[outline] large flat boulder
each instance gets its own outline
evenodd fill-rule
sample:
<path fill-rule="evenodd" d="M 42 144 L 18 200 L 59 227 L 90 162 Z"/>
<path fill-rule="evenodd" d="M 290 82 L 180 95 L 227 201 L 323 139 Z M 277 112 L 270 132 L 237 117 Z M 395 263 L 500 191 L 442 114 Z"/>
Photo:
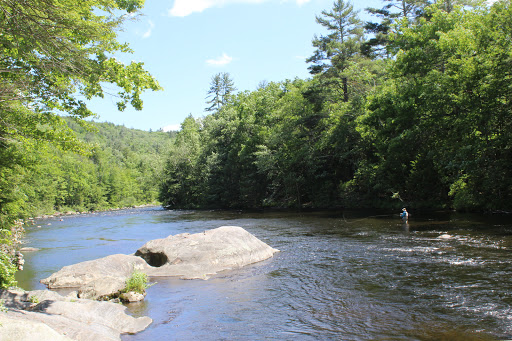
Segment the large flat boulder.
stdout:
<path fill-rule="evenodd" d="M 152 268 L 147 269 L 147 274 L 151 276 L 176 276 L 186 279 L 206 278 L 221 271 L 239 268 L 246 265 L 262 261 L 273 256 L 278 250 L 271 247 L 240 227 L 234 226 L 223 226 L 218 228 L 194 234 L 181 234 L 161 239 L 149 241 L 134 254 L 144 259 Z"/>
<path fill-rule="evenodd" d="M 8 312 L 0 312 L 0 340 L 87 340 L 93 341 L 108 340 L 120 340 L 120 334 L 135 333 L 143 330 L 153 321 L 148 317 L 134 318 L 126 313 L 126 307 L 110 302 L 101 302 L 62 296 L 54 292 L 46 291 L 33 291 L 29 292 L 5 290 L 0 290 L 0 295 Z"/>
<path fill-rule="evenodd" d="M 73 288 L 77 289 L 79 298 L 99 299 L 117 294 L 125 288 L 126 279 L 130 277 L 134 270 L 145 271 L 151 267 L 140 257 L 129 255 L 117 254 L 95 260 L 87 261 L 63 267 L 63 269 L 40 281 L 50 289 Z"/>
<path fill-rule="evenodd" d="M 50 289 L 72 288 L 76 289 L 80 298 L 99 299 L 109 298 L 120 295 L 125 287 L 126 281 L 136 269 L 150 276 L 174 276 L 186 279 L 205 279 L 221 271 L 238 268 L 270 258 L 278 250 L 271 247 L 240 227 L 234 226 L 223 226 L 218 228 L 194 234 L 186 233 L 150 241 L 143 246 L 133 255 L 127 255 L 117 254 L 98 259 L 67 266 L 41 281 Z"/>

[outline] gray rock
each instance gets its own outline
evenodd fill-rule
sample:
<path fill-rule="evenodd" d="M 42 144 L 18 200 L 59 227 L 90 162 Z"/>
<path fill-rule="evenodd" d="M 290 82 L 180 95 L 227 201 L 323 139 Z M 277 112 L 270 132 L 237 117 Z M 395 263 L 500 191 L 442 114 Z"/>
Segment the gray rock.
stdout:
<path fill-rule="evenodd" d="M 143 330 L 153 321 L 148 317 L 135 318 L 125 313 L 126 307 L 114 303 L 80 299 L 75 302 L 67 301 L 43 301 L 31 310 L 34 312 L 40 312 L 46 314 L 62 316 L 81 323 L 89 325 L 99 325 L 107 327 L 111 329 L 118 335 L 124 333 L 135 333 Z"/>
<path fill-rule="evenodd" d="M 97 299 L 117 294 L 124 289 L 126 280 L 131 275 L 134 270 L 144 271 L 150 267 L 144 260 L 139 257 L 128 255 L 117 254 L 95 260 L 87 261 L 64 267 L 46 279 L 40 281 L 50 289 L 67 288 L 78 288 L 78 296 L 82 298 Z"/>
<path fill-rule="evenodd" d="M 96 278 L 89 281 L 85 282 L 79 287 L 77 295 L 79 298 L 92 299 L 98 299 L 109 298 L 112 296 L 117 296 L 121 292 L 122 292 L 126 285 L 126 280 L 129 276 L 129 274 L 125 275 L 115 276 L 105 276 L 100 278 Z"/>
<path fill-rule="evenodd" d="M 130 302 L 130 303 L 134 302 L 138 302 L 144 300 L 145 296 L 144 294 L 139 293 L 131 291 L 130 292 L 122 293 L 119 297 L 122 301 L 126 302 Z"/>
<path fill-rule="evenodd" d="M 134 270 L 138 270 L 150 276 L 175 276 L 187 279 L 199 278 L 204 279 L 221 271 L 234 269 L 270 258 L 277 250 L 269 246 L 242 228 L 234 226 L 225 226 L 195 234 L 182 234 L 150 241 L 138 250 L 135 255 L 114 255 L 95 260 L 80 263 L 64 267 L 41 282 L 51 289 L 68 288 L 77 289 L 79 298 L 98 299 L 110 299 L 122 293 L 126 282 Z"/>
<path fill-rule="evenodd" d="M 20 341 L 25 340 L 54 341 L 69 341 L 71 339 L 57 332 L 44 323 L 36 321 L 19 318 L 19 316 L 13 316 L 10 314 L 4 313 L 0 313 L 0 341 Z"/>
<path fill-rule="evenodd" d="M 242 228 L 235 226 L 224 226 L 196 234 L 181 234 L 161 239 L 149 241 L 134 254 L 143 258 L 154 268 L 147 269 L 148 276 L 178 276 L 185 279 L 194 279 L 198 278 L 207 279 L 209 276 L 225 270 L 235 269 L 270 258 L 274 253 L 280 251 L 269 246 Z"/>
<path fill-rule="evenodd" d="M 0 313 L 0 340 L 88 340 L 92 341 L 109 340 L 120 340 L 120 335 L 126 333 L 135 333 L 143 330 L 153 321 L 148 317 L 135 318 L 126 314 L 126 307 L 110 302 L 101 302 L 82 299 L 74 299 L 62 296 L 54 292 L 46 291 L 34 291 L 28 292 L 0 290 L 0 296 L 5 298 L 5 305 L 9 310 L 5 313 Z M 19 302 L 29 300 L 36 301 L 30 297 L 36 297 L 43 300 L 39 304 L 32 303 L 21 310 Z M 41 332 L 41 336 L 34 337 L 30 332 L 30 328 Z M 23 331 L 24 327 L 28 331 Z"/>
<path fill-rule="evenodd" d="M 26 309 L 31 307 L 35 305 L 31 301 L 29 293 L 22 290 L 4 290 L 0 289 L 0 299 L 3 303 L 6 308 L 15 309 Z"/>

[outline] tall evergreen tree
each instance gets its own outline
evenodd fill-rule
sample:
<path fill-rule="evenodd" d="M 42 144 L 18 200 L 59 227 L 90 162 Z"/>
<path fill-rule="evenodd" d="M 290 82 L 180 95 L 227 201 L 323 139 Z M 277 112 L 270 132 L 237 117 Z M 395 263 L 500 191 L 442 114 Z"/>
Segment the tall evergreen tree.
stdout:
<path fill-rule="evenodd" d="M 352 3 L 341 0 L 336 0 L 333 4 L 333 8 L 329 11 L 322 11 L 321 16 L 316 16 L 316 22 L 328 30 L 327 36 L 314 37 L 312 44 L 316 49 L 313 56 L 307 59 L 307 62 L 312 64 L 309 68 L 311 74 L 318 74 L 324 72 L 330 68 L 334 67 L 339 70 L 345 69 L 349 59 L 359 52 L 359 45 L 363 36 L 363 32 L 362 23 L 353 7 Z"/>
<path fill-rule="evenodd" d="M 233 93 L 236 89 L 233 81 L 230 77 L 229 73 L 222 72 L 224 73 L 219 73 L 213 76 L 211 80 L 210 87 L 207 93 L 207 102 L 206 102 L 209 106 L 204 111 L 218 111 L 222 106 L 228 102 L 229 98 Z"/>
<path fill-rule="evenodd" d="M 336 101 L 341 94 L 344 102 L 348 102 L 349 96 L 348 76 L 345 71 L 350 67 L 352 61 L 359 56 L 360 47 L 363 37 L 363 28 L 362 23 L 353 7 L 352 3 L 341 0 L 336 0 L 333 4 L 333 8 L 329 11 L 322 11 L 322 16 L 317 16 L 315 21 L 327 29 L 329 33 L 326 36 L 314 37 L 312 44 L 316 49 L 313 56 L 307 59 L 307 62 L 312 64 L 309 68 L 311 74 L 318 75 L 320 91 L 325 94 L 321 96 L 321 101 L 325 100 Z"/>

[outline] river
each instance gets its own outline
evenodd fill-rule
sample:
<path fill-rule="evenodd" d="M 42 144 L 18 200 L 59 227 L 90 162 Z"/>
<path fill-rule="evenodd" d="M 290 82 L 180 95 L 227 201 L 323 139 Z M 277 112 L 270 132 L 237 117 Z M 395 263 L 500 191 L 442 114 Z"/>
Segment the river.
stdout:
<path fill-rule="evenodd" d="M 39 220 L 36 225 L 27 228 L 27 246 L 41 248 L 36 252 L 27 252 L 25 269 L 17 274 L 19 286 L 28 290 L 45 288 L 38 282 L 64 266 L 117 253 L 132 254 L 147 241 L 185 232 L 195 233 L 225 225 L 241 226 L 271 246 L 280 250 L 273 258 L 241 269 L 225 272 L 208 280 L 181 280 L 173 278 L 151 279 L 157 283 L 149 288 L 144 302 L 129 305 L 130 313 L 136 316 L 147 315 L 155 321 L 146 330 L 135 335 L 123 335 L 122 340 L 499 340 L 512 338 L 512 267 L 510 263 L 512 246 L 512 216 L 468 215 L 449 212 L 411 213 L 409 224 L 402 224 L 396 212 L 353 211 L 300 213 L 294 212 L 253 213 L 229 211 L 167 211 L 156 207 Z"/>

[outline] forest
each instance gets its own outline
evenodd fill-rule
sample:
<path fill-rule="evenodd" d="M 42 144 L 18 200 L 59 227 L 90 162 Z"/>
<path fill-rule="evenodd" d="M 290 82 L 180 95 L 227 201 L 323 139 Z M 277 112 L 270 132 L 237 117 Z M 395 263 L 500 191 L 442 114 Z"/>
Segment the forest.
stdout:
<path fill-rule="evenodd" d="M 328 34 L 313 38 L 314 54 L 307 60 L 312 78 L 260 84 L 257 90 L 236 93 L 233 79 L 226 73 L 213 76 L 208 97 L 209 115 L 201 119 L 187 118 L 178 134 L 166 166 L 160 197 L 165 206 L 172 208 L 338 208 L 350 207 L 397 208 L 402 206 L 488 211 L 512 209 L 512 122 L 511 101 L 512 43 L 511 7 L 509 1 L 499 1 L 490 7 L 486 4 L 461 1 L 383 1 L 383 8 L 367 10 L 381 20 L 363 23 L 349 2 L 339 0 L 315 18 Z"/>
<path fill-rule="evenodd" d="M 315 53 L 306 60 L 311 78 L 261 82 L 257 89 L 237 92 L 235 80 L 226 72 L 213 76 L 206 98 L 205 117 L 186 117 L 178 133 L 147 132 L 95 121 L 83 98 L 104 97 L 104 84 L 116 85 L 119 111 L 129 106 L 142 110 L 141 92 L 162 90 L 156 80 L 138 63 L 122 64 L 112 55 L 131 52 L 128 46 L 118 42 L 116 32 L 127 17 L 119 13 L 135 13 L 142 8 L 144 0 L 88 0 L 78 4 L 72 0 L 30 0 L 15 2 L 0 0 L 2 55 L 0 59 L 0 251 L 0 288 L 13 285 L 16 268 L 12 258 L 23 219 L 44 213 L 99 210 L 158 202 L 168 208 L 213 208 L 236 209 L 287 208 L 300 209 L 333 208 L 436 208 L 483 211 L 512 210 L 512 29 L 510 0 L 503 0 L 490 4 L 469 0 L 383 0 L 381 8 L 366 8 L 376 21 L 362 21 L 350 2 L 339 0 L 315 17 L 321 34 L 311 38 Z"/>

